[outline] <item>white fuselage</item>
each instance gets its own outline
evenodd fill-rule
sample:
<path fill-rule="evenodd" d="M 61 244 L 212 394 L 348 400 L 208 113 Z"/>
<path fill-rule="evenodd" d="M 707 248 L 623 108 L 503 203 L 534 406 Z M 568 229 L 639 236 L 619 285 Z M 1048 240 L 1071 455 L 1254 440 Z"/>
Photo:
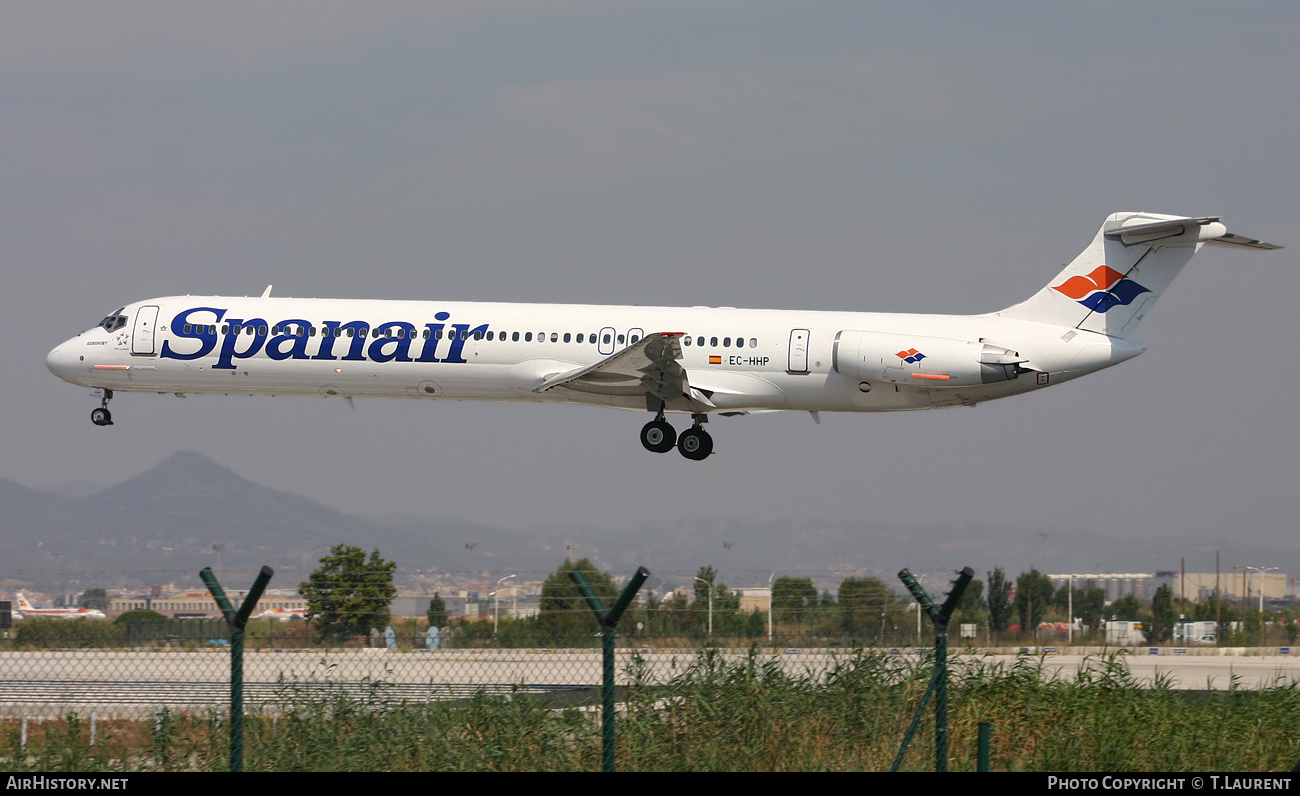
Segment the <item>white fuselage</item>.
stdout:
<path fill-rule="evenodd" d="M 1081 376 L 1138 355 L 1142 346 L 1103 334 L 999 317 L 698 308 L 184 296 L 153 299 L 129 305 L 101 324 L 59 345 L 46 357 L 50 370 L 67 382 L 117 391 L 485 400 L 577 403 L 647 411 L 646 397 L 635 389 L 534 391 L 549 378 L 603 361 L 650 333 L 682 333 L 681 363 L 692 387 L 705 392 L 717 413 L 765 410 L 836 411 L 893 411 L 961 405 L 1022 393 Z M 1015 377 L 993 383 L 968 383 L 944 374 L 942 358 L 934 356 L 914 367 L 900 361 L 909 343 L 916 350 L 978 350 L 982 343 L 1015 352 L 1024 370 Z M 836 346 L 847 331 L 866 353 L 850 363 Z M 873 344 L 884 353 L 873 361 Z"/>

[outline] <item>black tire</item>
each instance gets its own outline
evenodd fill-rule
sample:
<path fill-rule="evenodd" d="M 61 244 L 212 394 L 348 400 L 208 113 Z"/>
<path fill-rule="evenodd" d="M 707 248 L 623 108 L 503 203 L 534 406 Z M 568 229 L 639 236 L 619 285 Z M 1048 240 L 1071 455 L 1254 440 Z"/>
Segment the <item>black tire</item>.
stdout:
<path fill-rule="evenodd" d="M 93 409 L 91 417 L 92 421 L 95 425 L 102 426 L 112 425 L 112 421 L 111 414 L 107 408 L 101 408 Z"/>
<path fill-rule="evenodd" d="M 678 437 L 677 446 L 679 451 L 685 458 L 697 461 L 705 459 L 713 453 L 713 441 L 708 432 L 701 428 L 695 427 L 684 432 Z"/>
<path fill-rule="evenodd" d="M 664 421 L 655 420 L 648 423 L 642 428 L 640 435 L 641 441 L 644 447 L 651 452 L 662 453 L 671 450 L 677 442 L 677 434 L 671 425 Z"/>

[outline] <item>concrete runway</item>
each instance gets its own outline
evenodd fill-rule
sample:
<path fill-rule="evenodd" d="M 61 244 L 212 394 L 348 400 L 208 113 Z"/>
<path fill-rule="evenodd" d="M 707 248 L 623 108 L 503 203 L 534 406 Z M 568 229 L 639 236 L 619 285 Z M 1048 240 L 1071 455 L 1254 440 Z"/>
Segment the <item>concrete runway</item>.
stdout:
<path fill-rule="evenodd" d="M 296 699 L 315 699 L 341 690 L 358 697 L 419 701 L 466 698 L 477 692 L 556 694 L 588 691 L 601 683 L 601 657 L 598 650 L 479 650 L 391 651 L 379 649 L 317 650 L 245 652 L 245 710 L 257 713 L 275 712 Z M 189 711 L 220 709 L 229 702 L 229 652 L 223 648 L 198 651 L 81 651 L 0 653 L 0 716 L 58 717 L 74 710 L 86 716 L 93 709 L 101 718 L 147 716 L 161 708 Z M 1300 680 L 1300 656 L 1158 655 L 1129 654 L 1112 658 L 1142 684 L 1165 678 L 1174 688 L 1226 690 L 1235 681 L 1238 688 L 1255 689 Z M 628 683 L 630 666 L 638 660 L 643 682 L 666 683 L 696 663 L 698 650 L 674 652 L 620 650 L 616 666 L 619 685 Z M 760 663 L 773 662 L 791 674 L 822 676 L 852 657 L 844 652 L 791 649 L 759 654 Z M 1073 678 L 1081 666 L 1102 667 L 1105 657 L 1079 655 L 1048 655 L 1040 660 L 1050 676 Z M 955 675 L 967 665 L 1012 667 L 1017 655 L 960 655 L 952 656 Z M 913 666 L 917 658 L 911 651 L 885 657 L 902 668 Z M 720 659 L 738 663 L 748 656 L 747 650 L 720 650 Z"/>

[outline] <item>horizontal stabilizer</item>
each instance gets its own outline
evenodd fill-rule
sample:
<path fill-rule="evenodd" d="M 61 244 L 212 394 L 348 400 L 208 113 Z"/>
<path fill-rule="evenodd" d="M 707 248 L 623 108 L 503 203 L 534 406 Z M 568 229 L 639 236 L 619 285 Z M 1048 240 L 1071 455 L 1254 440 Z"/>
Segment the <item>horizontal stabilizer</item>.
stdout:
<path fill-rule="evenodd" d="M 1135 224 L 1128 221 L 1121 223 L 1109 223 L 1104 227 L 1106 237 L 1120 240 L 1126 245 L 1155 242 L 1175 238 L 1184 237 L 1186 243 L 1193 243 L 1226 234 L 1226 229 L 1219 222 L 1222 217 L 1199 217 L 1195 218 L 1175 218 L 1146 223 Z M 1198 234 L 1188 234 L 1195 230 Z"/>
<path fill-rule="evenodd" d="M 1207 245 L 1231 248 L 1246 248 L 1260 250 L 1277 250 L 1284 247 L 1229 233 L 1213 240 L 1207 241 Z"/>
<path fill-rule="evenodd" d="M 1240 249 L 1273 250 L 1282 247 L 1229 233 L 1218 216 L 1190 217 L 1128 212 L 1111 214 L 1105 221 L 1091 244 L 1046 286 L 1028 300 L 1001 311 L 995 316 L 1081 329 L 1120 338 L 1128 336 L 1202 244 Z"/>

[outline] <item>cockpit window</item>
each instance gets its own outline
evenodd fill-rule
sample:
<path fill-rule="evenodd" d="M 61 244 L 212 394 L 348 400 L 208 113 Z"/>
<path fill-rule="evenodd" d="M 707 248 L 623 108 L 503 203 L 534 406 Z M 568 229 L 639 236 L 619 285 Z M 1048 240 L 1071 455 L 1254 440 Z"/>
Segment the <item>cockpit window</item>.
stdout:
<path fill-rule="evenodd" d="M 125 326 L 127 319 L 122 313 L 124 309 L 124 306 L 103 319 L 98 325 L 100 327 L 111 333 Z"/>

